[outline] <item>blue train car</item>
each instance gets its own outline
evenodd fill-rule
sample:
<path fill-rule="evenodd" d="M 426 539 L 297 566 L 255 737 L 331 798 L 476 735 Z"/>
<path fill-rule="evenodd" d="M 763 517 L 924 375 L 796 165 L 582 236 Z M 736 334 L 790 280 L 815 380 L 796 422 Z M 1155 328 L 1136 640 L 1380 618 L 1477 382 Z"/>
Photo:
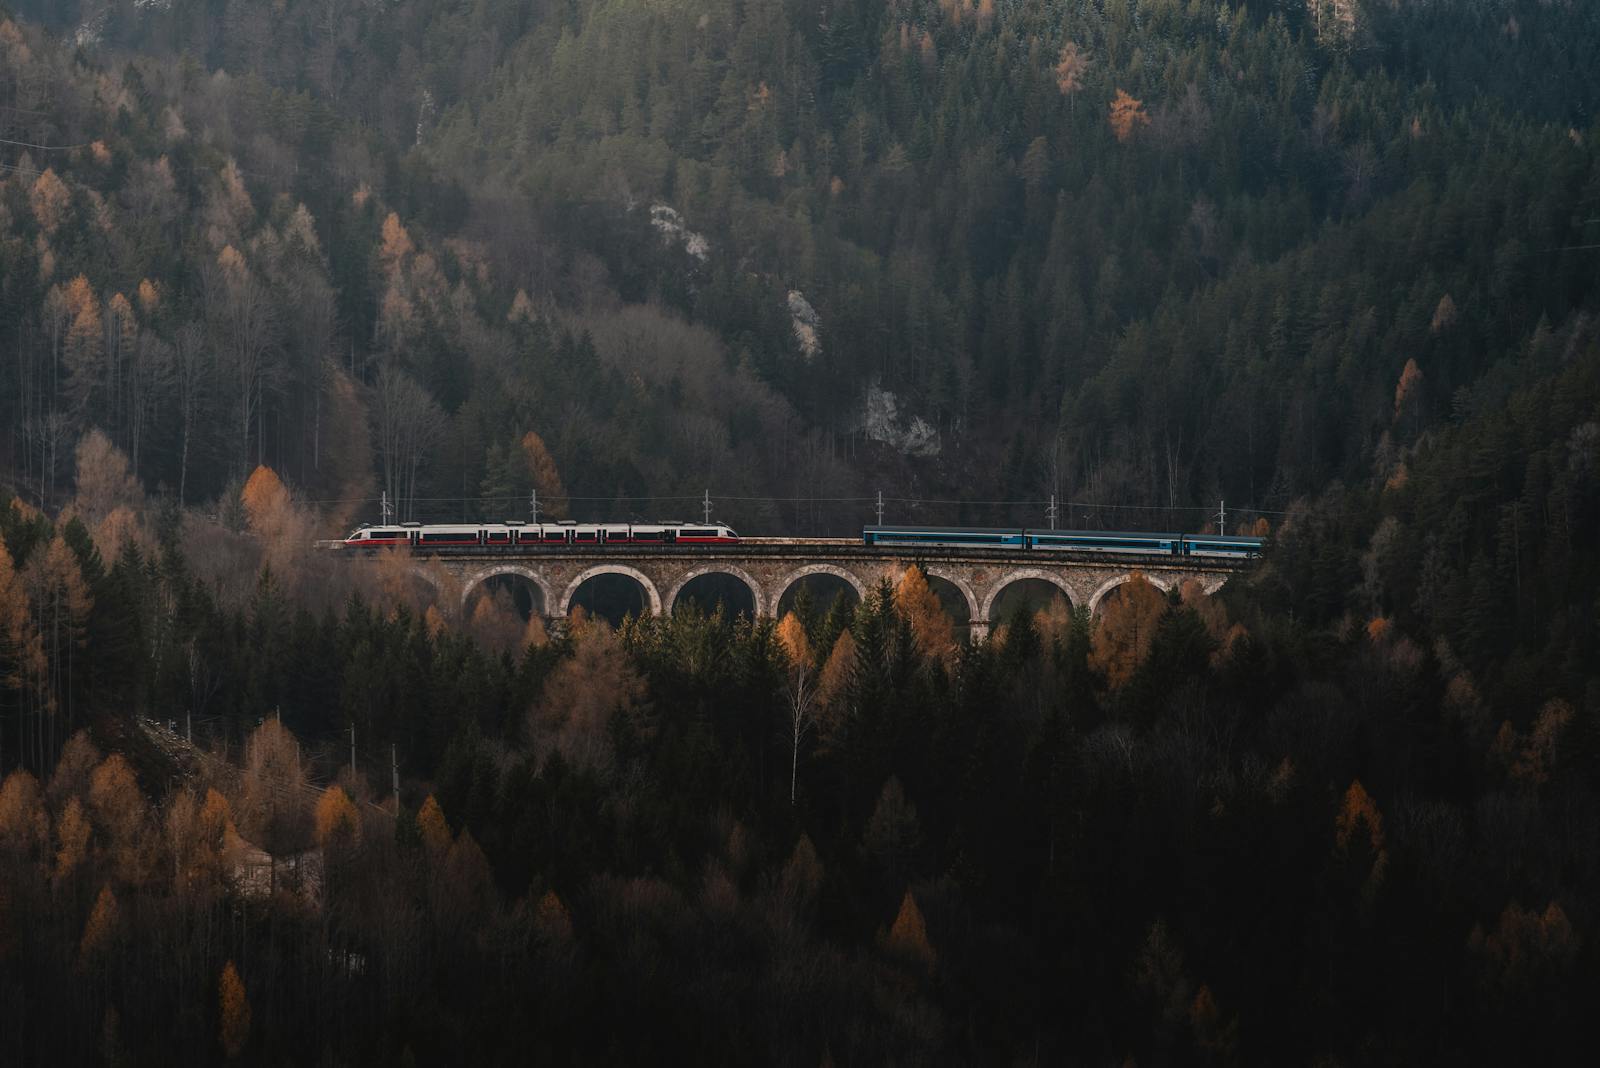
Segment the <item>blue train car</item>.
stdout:
<path fill-rule="evenodd" d="M 1245 559 L 1259 557 L 1262 552 L 1263 539 L 1254 537 L 1209 535 L 1184 535 L 1183 553 L 1188 556 Z"/>
<path fill-rule="evenodd" d="M 962 527 L 958 526 L 922 527 L 877 525 L 864 527 L 863 543 L 870 546 L 947 547 L 1022 548 L 1024 544 L 1023 529 Z"/>
<path fill-rule="evenodd" d="M 1154 533 L 1094 531 L 1028 530 L 1024 534 L 1027 546 L 1032 549 L 1104 553 L 1174 556 L 1182 555 L 1184 536 L 1176 533 Z"/>

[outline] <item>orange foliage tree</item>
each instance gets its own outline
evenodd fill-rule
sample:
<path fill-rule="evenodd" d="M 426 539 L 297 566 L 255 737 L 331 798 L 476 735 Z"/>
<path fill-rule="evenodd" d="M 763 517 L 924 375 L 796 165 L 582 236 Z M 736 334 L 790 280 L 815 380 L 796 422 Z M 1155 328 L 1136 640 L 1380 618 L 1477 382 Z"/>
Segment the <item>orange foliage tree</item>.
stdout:
<path fill-rule="evenodd" d="M 1054 72 L 1057 86 L 1060 92 L 1071 100 L 1083 86 L 1083 77 L 1090 65 L 1089 57 L 1083 53 L 1077 43 L 1069 40 L 1062 47 Z"/>
<path fill-rule="evenodd" d="M 1102 601 L 1098 622 L 1092 636 L 1089 660 L 1091 667 L 1101 673 L 1112 688 L 1120 688 L 1129 680 L 1148 655 L 1158 626 L 1167 609 L 1166 596 L 1141 574 L 1136 571 L 1129 580 Z"/>
<path fill-rule="evenodd" d="M 120 911 L 116 897 L 109 885 L 103 885 L 84 928 L 80 942 L 79 951 L 80 966 L 87 968 L 106 951 L 116 938 L 120 917 Z"/>
<path fill-rule="evenodd" d="M 1359 871 L 1364 869 L 1362 895 L 1369 901 L 1374 898 L 1384 879 L 1388 860 L 1381 812 L 1359 780 L 1353 780 L 1346 792 L 1336 820 L 1335 849 L 1340 858 L 1350 858 Z"/>
<path fill-rule="evenodd" d="M 361 821 L 356 807 L 342 788 L 334 784 L 324 790 L 316 806 L 314 822 L 317 842 L 324 851 L 351 851 L 359 845 L 361 837 Z"/>
<path fill-rule="evenodd" d="M 1115 136 L 1120 143 L 1127 143 L 1139 127 L 1150 125 L 1150 117 L 1145 111 L 1141 101 L 1133 97 L 1124 90 L 1118 89 L 1115 97 L 1109 107 L 1109 122 Z"/>
<path fill-rule="evenodd" d="M 569 502 L 567 492 L 555 462 L 542 438 L 531 429 L 522 438 L 521 447 L 525 456 L 534 487 L 540 496 L 541 513 L 553 518 L 565 518 L 568 512 Z"/>
<path fill-rule="evenodd" d="M 912 564 L 905 572 L 895 590 L 894 599 L 896 610 L 909 621 L 918 650 L 926 658 L 947 662 L 954 655 L 956 648 L 952 623 L 920 568 Z"/>
<path fill-rule="evenodd" d="M 632 719 L 635 732 L 649 734 L 649 724 L 642 719 L 646 687 L 620 640 L 603 619 L 595 621 L 579 610 L 568 620 L 568 632 L 573 644 L 573 655 L 552 670 L 539 703 L 529 714 L 529 733 L 539 744 L 552 745 L 570 762 L 581 768 L 608 768 L 613 758 L 610 727 L 614 715 Z"/>
<path fill-rule="evenodd" d="M 238 1056 L 248 1041 L 251 1022 L 251 1011 L 245 988 L 233 962 L 229 960 L 224 966 L 219 981 L 220 1040 L 228 1058 L 232 1059 Z"/>
<path fill-rule="evenodd" d="M 917 965 L 930 974 L 934 971 L 937 961 L 937 955 L 928 938 L 924 918 L 909 888 L 904 895 L 897 915 L 884 941 L 885 948 L 891 953 Z"/>

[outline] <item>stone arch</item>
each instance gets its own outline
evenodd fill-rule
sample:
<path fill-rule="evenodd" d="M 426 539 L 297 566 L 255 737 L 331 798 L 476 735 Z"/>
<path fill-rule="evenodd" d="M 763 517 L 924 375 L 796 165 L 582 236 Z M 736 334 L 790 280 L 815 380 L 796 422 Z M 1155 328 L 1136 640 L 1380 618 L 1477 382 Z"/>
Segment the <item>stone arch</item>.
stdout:
<path fill-rule="evenodd" d="M 1066 598 L 1069 605 L 1075 610 L 1078 606 L 1078 600 L 1070 586 L 1062 576 L 1043 569 L 1035 568 L 1019 568 L 1006 573 L 992 585 L 982 604 L 982 613 L 979 619 L 992 622 L 992 612 L 995 604 L 1003 591 L 1016 582 L 1031 579 L 1040 580 L 1056 586 Z"/>
<path fill-rule="evenodd" d="M 924 573 L 930 578 L 938 578 L 953 585 L 962 595 L 967 603 L 970 621 L 980 621 L 988 618 L 986 614 L 981 614 L 980 603 L 972 587 L 958 571 L 935 564 L 924 566 Z"/>
<path fill-rule="evenodd" d="M 568 584 L 559 602 L 560 616 L 568 616 L 572 600 L 580 586 L 589 579 L 606 574 L 619 574 L 634 579 L 644 590 L 648 601 L 651 615 L 658 616 L 662 614 L 662 599 L 654 582 L 641 571 L 620 563 L 606 563 L 591 567 L 581 572 Z"/>
<path fill-rule="evenodd" d="M 410 569 L 409 573 L 413 578 L 420 579 L 434 589 L 435 593 L 437 594 L 442 592 L 440 584 L 435 576 L 426 569 L 422 567 L 413 565 Z"/>
<path fill-rule="evenodd" d="M 848 570 L 829 564 L 813 564 L 799 568 L 780 579 L 772 588 L 770 594 L 770 602 L 764 614 L 770 617 L 776 615 L 783 596 L 795 583 L 808 576 L 818 574 L 826 574 L 839 578 L 849 584 L 856 592 L 860 600 L 864 602 L 867 598 L 867 588 L 860 578 Z"/>
<path fill-rule="evenodd" d="M 516 575 L 526 579 L 539 590 L 543 614 L 549 615 L 553 599 L 553 592 L 547 581 L 542 576 L 532 569 L 523 565 L 512 563 L 498 563 L 471 574 L 464 579 L 460 600 L 460 607 L 464 613 L 471 594 L 477 587 L 489 579 L 501 575 Z"/>
<path fill-rule="evenodd" d="M 762 614 L 763 604 L 763 593 L 759 583 L 745 570 L 730 563 L 700 565 L 684 573 L 672 586 L 664 601 L 665 611 L 670 612 L 674 609 L 678 598 L 687 585 L 695 579 L 706 575 L 725 574 L 738 579 L 747 586 L 751 593 L 753 606 L 757 615 Z"/>
<path fill-rule="evenodd" d="M 1135 572 L 1129 571 L 1105 580 L 1089 598 L 1089 609 L 1091 616 L 1096 615 L 1103 599 L 1113 590 L 1131 580 Z M 1152 572 L 1137 572 L 1158 589 L 1165 593 L 1169 591 L 1172 585 L 1171 579 Z"/>

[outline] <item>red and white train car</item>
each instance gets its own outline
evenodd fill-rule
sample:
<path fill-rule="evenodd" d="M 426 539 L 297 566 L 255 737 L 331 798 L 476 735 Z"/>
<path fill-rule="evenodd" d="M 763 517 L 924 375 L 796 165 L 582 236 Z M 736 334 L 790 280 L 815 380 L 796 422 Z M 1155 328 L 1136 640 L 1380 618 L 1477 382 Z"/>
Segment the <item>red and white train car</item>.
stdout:
<path fill-rule="evenodd" d="M 434 524 L 404 523 L 385 525 L 362 525 L 343 540 L 344 548 L 363 549 L 405 547 L 420 551 L 455 548 L 528 549 L 547 547 L 614 545 L 649 546 L 684 545 L 737 545 L 741 539 L 726 523 L 691 524 L 674 521 L 651 523 L 581 523 L 570 521 L 537 524 L 509 521 L 496 524 Z"/>

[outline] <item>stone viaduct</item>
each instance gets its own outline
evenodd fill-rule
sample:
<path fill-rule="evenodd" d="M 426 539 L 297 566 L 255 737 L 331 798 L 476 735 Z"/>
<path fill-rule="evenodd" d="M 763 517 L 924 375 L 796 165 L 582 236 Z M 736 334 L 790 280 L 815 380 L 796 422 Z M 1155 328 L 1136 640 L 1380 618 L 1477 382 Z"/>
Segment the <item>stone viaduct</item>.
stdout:
<path fill-rule="evenodd" d="M 437 587 L 450 584 L 464 605 L 478 585 L 495 576 L 518 575 L 534 587 L 546 618 L 565 618 L 581 585 L 600 575 L 624 575 L 639 584 L 650 614 L 669 613 L 689 582 L 703 575 L 729 575 L 749 588 L 758 615 L 774 616 L 784 595 L 799 581 L 811 575 L 835 575 L 864 598 L 883 577 L 896 582 L 910 563 L 921 567 L 934 586 L 947 582 L 964 600 L 972 637 L 987 636 L 1001 592 L 1018 581 L 1034 579 L 1056 586 L 1074 607 L 1097 611 L 1104 597 L 1138 571 L 1162 590 L 1169 590 L 1192 578 L 1212 593 L 1246 566 L 1237 561 L 1154 557 L 1144 558 L 1018 550 L 881 548 L 846 539 L 755 539 L 735 545 L 701 548 L 624 546 L 536 548 L 514 553 L 490 549 L 444 550 L 416 559 L 415 574 Z"/>

